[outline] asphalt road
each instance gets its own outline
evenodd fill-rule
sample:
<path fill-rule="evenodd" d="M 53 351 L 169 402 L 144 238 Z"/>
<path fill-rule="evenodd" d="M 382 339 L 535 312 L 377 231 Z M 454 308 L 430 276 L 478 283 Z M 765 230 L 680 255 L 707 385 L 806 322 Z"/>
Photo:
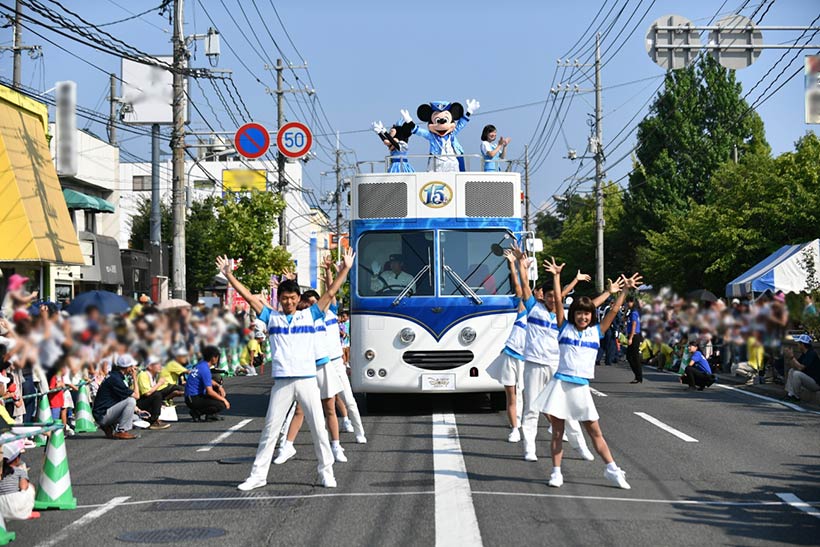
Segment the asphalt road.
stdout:
<path fill-rule="evenodd" d="M 558 490 L 545 485 L 551 468 L 545 422 L 539 430 L 539 462 L 524 462 L 521 445 L 508 443 L 504 413 L 490 411 L 487 399 L 477 396 L 423 398 L 406 396 L 391 402 L 381 413 L 364 417 L 369 444 L 355 445 L 352 433 L 341 436 L 350 462 L 334 466 L 339 488 L 327 490 L 316 485 L 315 459 L 307 430 L 296 440 L 297 455 L 283 466 L 272 466 L 266 487 L 243 494 L 235 488 L 247 476 L 263 422 L 270 385 L 269 379 L 239 378 L 228 380 L 232 410 L 223 422 L 193 424 L 183 412 L 181 421 L 164 431 L 144 431 L 137 441 L 108 441 L 99 433 L 69 438 L 67 445 L 74 494 L 80 505 L 75 511 L 45 511 L 39 520 L 6 523 L 19 536 L 13 545 L 127 545 L 126 540 L 155 545 L 176 536 L 180 545 L 537 545 L 816 545 L 820 536 L 820 414 L 796 411 L 737 391 L 713 387 L 703 392 L 686 392 L 671 375 L 646 371 L 643 385 L 629 385 L 630 374 L 625 368 L 599 368 L 593 387 L 605 396 L 595 396 L 605 437 L 633 489 L 617 490 L 604 479 L 602 461 L 584 462 L 567 449 L 563 470 L 565 484 Z M 25 455 L 36 479 L 42 466 L 43 450 L 36 449 Z M 216 438 L 246 422 L 214 445 Z M 673 432 L 661 428 L 649 419 L 665 423 Z"/>

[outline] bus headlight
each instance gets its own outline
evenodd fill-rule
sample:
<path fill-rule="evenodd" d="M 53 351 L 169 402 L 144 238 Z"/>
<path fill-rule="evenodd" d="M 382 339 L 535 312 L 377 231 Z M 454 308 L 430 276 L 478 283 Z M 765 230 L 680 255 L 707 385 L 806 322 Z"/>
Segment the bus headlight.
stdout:
<path fill-rule="evenodd" d="M 471 327 L 465 327 L 461 332 L 461 338 L 465 343 L 469 344 L 475 341 L 477 335 L 475 330 Z"/>
<path fill-rule="evenodd" d="M 410 327 L 404 327 L 400 332 L 399 337 L 402 343 L 409 344 L 413 342 L 415 338 L 415 332 Z"/>
<path fill-rule="evenodd" d="M 365 351 L 364 356 L 366 360 L 371 361 L 375 358 L 375 354 L 374 350 L 370 349 L 369 349 Z"/>

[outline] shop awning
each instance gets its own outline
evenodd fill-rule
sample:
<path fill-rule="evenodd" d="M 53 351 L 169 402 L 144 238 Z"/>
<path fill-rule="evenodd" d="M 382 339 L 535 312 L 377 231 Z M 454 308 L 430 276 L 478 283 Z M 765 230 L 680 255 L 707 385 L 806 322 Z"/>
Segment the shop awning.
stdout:
<path fill-rule="evenodd" d="M 43 121 L 47 114 L 45 106 L 22 96 L 10 89 L 0 86 L 0 262 L 33 262 L 67 264 L 84 264 L 76 233 L 71 221 L 47 144 Z"/>
<path fill-rule="evenodd" d="M 63 193 L 68 210 L 74 209 L 89 210 L 104 213 L 115 213 L 115 207 L 104 199 L 77 191 L 69 189 L 63 189 Z"/>

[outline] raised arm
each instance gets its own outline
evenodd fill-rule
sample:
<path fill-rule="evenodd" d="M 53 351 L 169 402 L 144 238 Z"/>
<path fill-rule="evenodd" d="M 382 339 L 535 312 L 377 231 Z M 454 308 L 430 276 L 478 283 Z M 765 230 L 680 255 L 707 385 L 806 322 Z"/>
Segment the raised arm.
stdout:
<path fill-rule="evenodd" d="M 504 256 L 508 263 L 510 270 L 510 275 L 511 285 L 517 298 L 521 299 L 522 295 L 522 290 L 521 285 L 516 267 L 516 260 L 515 255 L 511 249 L 504 250 Z"/>
<path fill-rule="evenodd" d="M 324 271 L 325 277 L 325 286 L 329 288 L 332 284 L 334 280 L 333 271 L 335 267 L 333 260 L 331 255 L 326 255 L 322 262 L 321 267 Z M 336 303 L 336 297 L 334 293 L 331 303 L 332 304 Z"/>
<path fill-rule="evenodd" d="M 570 283 L 562 289 L 561 294 L 562 299 L 564 298 L 574 289 L 578 282 L 582 281 L 587 282 L 591 282 L 591 276 L 587 274 L 583 274 L 579 268 L 576 275 Z"/>
<path fill-rule="evenodd" d="M 529 261 L 527 256 L 520 248 L 517 243 L 514 242 L 511 246 L 511 250 L 518 261 L 518 270 L 520 274 L 521 304 L 523 305 L 532 295 L 532 291 L 530 286 L 528 273 Z"/>
<path fill-rule="evenodd" d="M 614 295 L 618 293 L 615 303 L 611 306 L 610 310 L 601 322 L 600 327 L 602 335 L 609 329 L 623 304 L 625 299 L 627 289 L 631 288 L 635 288 L 640 285 L 641 276 L 637 273 L 629 278 L 623 276 L 611 283 L 609 293 Z"/>
<path fill-rule="evenodd" d="M 241 283 L 233 274 L 231 267 L 231 260 L 225 255 L 216 257 L 216 265 L 218 269 L 226 278 L 230 284 L 251 306 L 257 315 L 261 313 L 264 308 L 263 303 L 252 294 L 250 290 Z"/>
<path fill-rule="evenodd" d="M 337 277 L 326 291 L 318 300 L 317 305 L 322 311 L 326 311 L 335 297 L 338 291 L 344 283 L 353 265 L 355 254 L 351 248 L 347 248 L 343 256 L 343 265 Z"/>
<path fill-rule="evenodd" d="M 560 274 L 565 265 L 564 263 L 560 264 L 557 264 L 553 256 L 548 260 L 543 261 L 546 272 L 552 274 L 554 286 L 557 290 L 553 290 L 555 300 L 554 307 L 555 307 L 556 321 L 560 328 L 564 321 L 564 316 L 563 301 L 560 290 L 561 285 Z"/>

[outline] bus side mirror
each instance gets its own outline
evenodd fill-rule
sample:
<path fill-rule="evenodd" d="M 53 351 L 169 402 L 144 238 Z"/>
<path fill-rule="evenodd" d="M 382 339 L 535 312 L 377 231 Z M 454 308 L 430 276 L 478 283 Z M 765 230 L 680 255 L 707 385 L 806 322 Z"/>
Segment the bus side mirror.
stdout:
<path fill-rule="evenodd" d="M 528 269 L 528 274 L 530 282 L 534 282 L 538 280 L 538 268 L 537 261 L 533 260 Z"/>
<path fill-rule="evenodd" d="M 543 251 L 543 241 L 539 238 L 526 238 L 526 248 L 527 252 L 532 254 L 539 253 Z"/>

